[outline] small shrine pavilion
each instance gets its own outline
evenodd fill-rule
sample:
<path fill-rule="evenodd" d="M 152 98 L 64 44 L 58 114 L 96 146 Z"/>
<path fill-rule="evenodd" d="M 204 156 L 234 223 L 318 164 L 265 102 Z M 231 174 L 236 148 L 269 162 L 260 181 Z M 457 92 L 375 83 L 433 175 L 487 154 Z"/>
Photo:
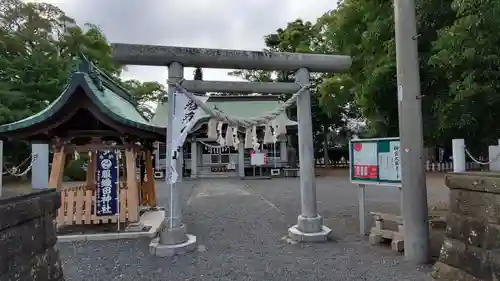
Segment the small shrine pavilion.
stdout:
<path fill-rule="evenodd" d="M 62 204 L 57 217 L 58 225 L 111 223 L 119 220 L 123 222 L 137 222 L 139 218 L 139 206 L 156 207 L 156 196 L 153 176 L 152 157 L 153 143 L 159 141 L 164 142 L 166 135 L 165 128 L 152 125 L 138 110 L 137 103 L 128 91 L 98 68 L 82 55 L 77 59 L 68 76 L 68 83 L 60 96 L 39 113 L 22 120 L 0 126 L 0 140 L 26 140 L 37 143 L 52 145 L 53 157 L 47 187 L 58 189 L 61 193 Z M 119 216 L 108 216 L 96 215 L 96 185 L 98 181 L 96 177 L 97 156 L 100 151 L 111 151 L 117 155 L 118 185 Z M 69 187 L 62 184 L 64 168 L 74 155 L 89 155 L 85 183 Z M 48 151 L 35 161 L 34 167 L 48 166 Z"/>

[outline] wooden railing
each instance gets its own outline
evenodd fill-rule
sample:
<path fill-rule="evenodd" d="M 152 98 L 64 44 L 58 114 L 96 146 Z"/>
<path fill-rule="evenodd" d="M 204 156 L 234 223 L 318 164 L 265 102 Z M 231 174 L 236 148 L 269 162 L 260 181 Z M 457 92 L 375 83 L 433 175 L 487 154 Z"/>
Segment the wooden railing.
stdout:
<path fill-rule="evenodd" d="M 87 188 L 87 184 L 81 184 L 77 186 L 65 187 L 61 188 L 61 207 L 59 208 L 56 220 L 58 226 L 70 225 L 93 224 L 99 224 L 114 223 L 118 222 L 118 216 L 96 216 L 96 202 L 95 189 L 91 188 Z M 120 222 L 134 222 L 138 221 L 139 215 L 138 206 L 129 206 L 127 199 L 133 196 L 137 199 L 137 194 L 129 194 L 131 193 L 125 182 L 121 182 L 119 190 L 119 218 Z"/>

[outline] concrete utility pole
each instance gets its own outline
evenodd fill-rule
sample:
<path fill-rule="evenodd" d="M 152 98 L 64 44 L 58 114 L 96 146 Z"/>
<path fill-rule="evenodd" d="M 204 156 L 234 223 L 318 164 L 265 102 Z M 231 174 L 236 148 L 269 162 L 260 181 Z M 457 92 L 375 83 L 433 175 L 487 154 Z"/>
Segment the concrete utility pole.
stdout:
<path fill-rule="evenodd" d="M 398 92 L 399 125 L 401 149 L 402 187 L 402 210 L 404 221 L 404 248 L 405 258 L 409 261 L 419 264 L 427 263 L 429 259 L 429 235 L 426 181 L 423 158 L 423 137 L 419 66 L 416 26 L 415 4 L 414 0 L 394 0 L 397 70 Z"/>

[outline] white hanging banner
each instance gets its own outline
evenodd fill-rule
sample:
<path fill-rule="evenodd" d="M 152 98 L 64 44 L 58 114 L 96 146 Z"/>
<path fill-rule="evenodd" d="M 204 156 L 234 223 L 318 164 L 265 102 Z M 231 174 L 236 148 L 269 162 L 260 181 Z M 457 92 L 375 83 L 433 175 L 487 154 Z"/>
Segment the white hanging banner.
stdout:
<path fill-rule="evenodd" d="M 171 134 L 172 140 L 172 158 L 170 162 L 170 169 L 169 178 L 167 179 L 168 183 L 176 183 L 178 176 L 176 162 L 177 157 L 180 157 L 180 153 L 183 153 L 182 148 L 188 134 L 196 123 L 203 115 L 203 110 L 190 99 L 181 92 L 174 92 L 174 115 L 172 129 L 168 128 L 166 133 Z M 204 103 L 208 100 L 209 96 L 198 96 L 198 100 Z"/>

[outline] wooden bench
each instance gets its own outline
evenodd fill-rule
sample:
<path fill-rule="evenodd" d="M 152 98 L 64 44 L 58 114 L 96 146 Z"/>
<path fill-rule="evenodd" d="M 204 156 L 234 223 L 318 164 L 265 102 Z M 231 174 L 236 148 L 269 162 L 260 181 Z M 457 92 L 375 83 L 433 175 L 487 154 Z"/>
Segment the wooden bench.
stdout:
<path fill-rule="evenodd" d="M 284 177 L 298 177 L 300 169 L 298 168 L 283 168 L 283 173 Z"/>

